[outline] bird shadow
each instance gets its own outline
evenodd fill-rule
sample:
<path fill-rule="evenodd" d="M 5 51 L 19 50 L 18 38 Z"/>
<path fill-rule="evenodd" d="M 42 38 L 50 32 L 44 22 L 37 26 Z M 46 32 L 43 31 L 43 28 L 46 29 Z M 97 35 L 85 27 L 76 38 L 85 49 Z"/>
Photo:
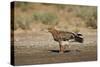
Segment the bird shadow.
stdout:
<path fill-rule="evenodd" d="M 59 50 L 47 50 L 54 53 L 59 53 Z M 65 50 L 64 53 L 72 52 L 71 51 L 71 50 Z"/>
<path fill-rule="evenodd" d="M 82 52 L 80 50 L 65 50 L 64 53 L 71 53 Z M 48 50 L 49 52 L 54 53 L 59 53 L 59 50 Z"/>

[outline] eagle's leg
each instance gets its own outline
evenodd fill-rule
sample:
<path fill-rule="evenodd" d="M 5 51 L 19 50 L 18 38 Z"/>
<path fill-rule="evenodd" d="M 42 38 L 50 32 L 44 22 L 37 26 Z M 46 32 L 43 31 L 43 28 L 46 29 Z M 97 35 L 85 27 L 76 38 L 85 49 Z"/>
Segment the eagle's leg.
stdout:
<path fill-rule="evenodd" d="M 67 45 L 68 48 L 66 49 L 70 49 L 71 46 L 70 46 L 68 41 L 66 41 L 65 44 L 65 49 Z"/>
<path fill-rule="evenodd" d="M 64 53 L 64 46 L 61 41 L 60 43 L 59 41 L 59 45 L 60 49 L 59 53 Z"/>
<path fill-rule="evenodd" d="M 63 50 L 63 53 L 66 48 L 67 45 L 68 48 L 66 49 L 70 49 L 69 41 L 61 41 L 61 45 Z"/>

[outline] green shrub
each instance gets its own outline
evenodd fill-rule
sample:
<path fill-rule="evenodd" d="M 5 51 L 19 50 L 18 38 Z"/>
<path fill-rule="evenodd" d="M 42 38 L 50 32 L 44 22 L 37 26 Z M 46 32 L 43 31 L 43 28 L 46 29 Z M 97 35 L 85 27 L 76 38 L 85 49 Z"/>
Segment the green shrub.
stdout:
<path fill-rule="evenodd" d="M 34 20 L 42 23 L 47 25 L 50 24 L 56 24 L 58 20 L 57 15 L 52 13 L 39 12 L 35 12 L 34 14 L 33 12 L 33 18 Z"/>
<path fill-rule="evenodd" d="M 20 8 L 23 12 L 27 10 L 29 7 L 29 3 L 27 2 L 15 2 L 15 7 Z"/>
<path fill-rule="evenodd" d="M 97 8 L 95 7 L 84 7 L 86 6 L 83 7 L 79 6 L 78 8 L 77 6 L 76 12 L 76 16 L 81 18 L 85 21 L 85 25 L 88 27 L 95 28 L 97 28 L 97 21 L 96 23 L 97 19 Z"/>
<path fill-rule="evenodd" d="M 77 27 L 73 29 L 73 32 L 77 33 L 80 32 L 80 29 Z"/>
<path fill-rule="evenodd" d="M 92 27 L 90 28 L 96 29 L 97 27 L 97 22 L 94 18 L 90 18 L 86 23 L 87 28 L 88 27 Z"/>
<path fill-rule="evenodd" d="M 32 18 L 26 14 L 21 14 L 19 15 L 15 15 L 14 24 L 14 30 L 18 29 L 19 28 L 24 29 L 22 30 L 31 29 Z"/>
<path fill-rule="evenodd" d="M 59 9 L 62 10 L 66 8 L 66 5 L 62 4 L 58 4 L 54 5 Z"/>

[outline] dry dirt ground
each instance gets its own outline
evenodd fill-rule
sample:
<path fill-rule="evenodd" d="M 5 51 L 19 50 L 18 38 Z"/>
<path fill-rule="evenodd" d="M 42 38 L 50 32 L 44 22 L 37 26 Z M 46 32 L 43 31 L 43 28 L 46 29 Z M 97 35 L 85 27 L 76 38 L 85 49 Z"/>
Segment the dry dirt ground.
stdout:
<path fill-rule="evenodd" d="M 56 63 L 69 62 L 73 62 L 88 61 L 93 61 L 97 60 L 97 37 L 96 32 L 90 33 L 86 33 L 88 34 L 83 33 L 84 37 L 84 43 L 71 42 L 70 45 L 71 47 L 70 48 L 66 47 L 66 49 L 64 53 L 63 54 L 59 54 L 59 48 L 58 43 L 54 41 L 52 36 L 51 34 L 47 32 L 44 32 L 40 31 L 42 32 L 38 32 L 24 33 L 19 33 L 14 35 L 14 51 L 15 61 L 15 65 L 27 65 L 31 64 L 32 65 L 37 64 L 41 64 Z"/>

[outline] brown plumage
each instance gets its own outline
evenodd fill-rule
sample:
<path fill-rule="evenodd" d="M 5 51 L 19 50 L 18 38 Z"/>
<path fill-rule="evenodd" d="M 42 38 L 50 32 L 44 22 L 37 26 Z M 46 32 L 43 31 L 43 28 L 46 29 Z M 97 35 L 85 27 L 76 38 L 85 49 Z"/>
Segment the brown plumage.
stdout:
<path fill-rule="evenodd" d="M 60 53 L 63 53 L 64 51 L 64 49 L 65 43 L 62 43 L 66 41 L 66 44 L 68 44 L 68 40 L 69 42 L 72 38 L 73 39 L 78 42 L 82 43 L 83 42 L 83 38 L 79 36 L 82 36 L 82 34 L 78 34 L 70 32 L 68 32 L 57 30 L 54 28 L 48 28 L 48 30 L 52 35 L 55 41 L 59 42 L 60 49 Z"/>

